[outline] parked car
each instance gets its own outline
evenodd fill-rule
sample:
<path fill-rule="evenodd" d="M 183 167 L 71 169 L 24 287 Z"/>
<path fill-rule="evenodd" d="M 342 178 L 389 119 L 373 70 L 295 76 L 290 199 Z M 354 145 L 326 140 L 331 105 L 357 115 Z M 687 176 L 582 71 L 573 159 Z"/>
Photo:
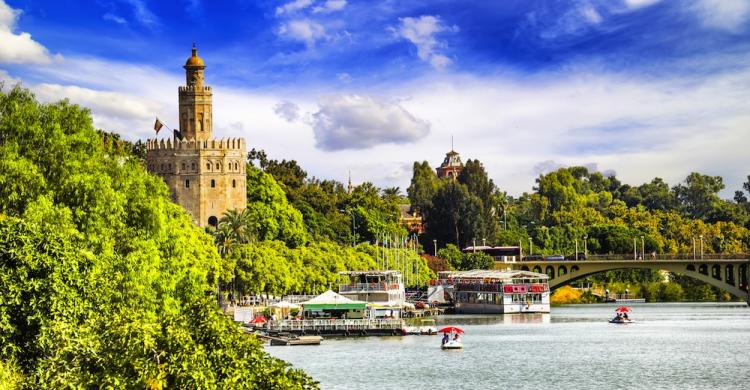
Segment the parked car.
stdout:
<path fill-rule="evenodd" d="M 576 254 L 571 254 L 567 256 L 565 256 L 565 260 L 586 260 L 586 255 L 583 253 L 578 253 L 578 255 L 576 259 Z"/>
<path fill-rule="evenodd" d="M 559 254 L 554 254 L 556 255 L 551 255 L 545 256 L 545 258 L 543 259 L 550 261 L 558 261 L 565 260 L 565 258 L 563 255 Z"/>

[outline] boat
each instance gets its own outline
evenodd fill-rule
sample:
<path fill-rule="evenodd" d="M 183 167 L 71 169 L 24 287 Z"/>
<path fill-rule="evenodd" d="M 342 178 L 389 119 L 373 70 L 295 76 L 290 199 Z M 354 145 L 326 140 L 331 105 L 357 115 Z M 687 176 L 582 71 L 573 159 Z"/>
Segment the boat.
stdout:
<path fill-rule="evenodd" d="M 437 335 L 438 331 L 435 320 L 433 319 L 422 319 L 421 322 L 420 320 L 421 324 L 419 327 L 419 334 L 424 335 Z"/>
<path fill-rule="evenodd" d="M 463 349 L 463 345 L 460 341 L 451 340 L 446 343 L 441 345 L 441 349 L 446 350 L 459 349 Z"/>
<path fill-rule="evenodd" d="M 434 284 L 440 286 L 451 298 L 456 313 L 463 314 L 496 314 L 519 313 L 550 313 L 550 292 L 548 280 L 549 276 L 545 274 L 521 270 L 472 270 L 470 271 L 444 271 L 439 273 L 439 278 Z"/>
<path fill-rule="evenodd" d="M 444 333 L 444 337 L 441 345 L 441 349 L 446 350 L 463 349 L 463 344 L 458 340 L 459 336 L 458 335 L 464 333 L 463 329 L 453 326 L 449 326 L 441 329 L 437 332 Z"/>
<path fill-rule="evenodd" d="M 390 270 L 381 271 L 375 270 L 365 271 L 343 271 L 338 274 L 346 278 L 348 283 L 339 285 L 339 294 L 353 300 L 367 302 L 369 309 L 369 318 L 402 318 L 402 311 L 406 308 L 405 290 L 400 271 Z"/>
<path fill-rule="evenodd" d="M 630 324 L 635 322 L 629 318 L 627 314 L 632 311 L 629 307 L 625 306 L 621 306 L 614 310 L 617 313 L 616 316 L 608 321 L 609 323 L 618 324 Z"/>

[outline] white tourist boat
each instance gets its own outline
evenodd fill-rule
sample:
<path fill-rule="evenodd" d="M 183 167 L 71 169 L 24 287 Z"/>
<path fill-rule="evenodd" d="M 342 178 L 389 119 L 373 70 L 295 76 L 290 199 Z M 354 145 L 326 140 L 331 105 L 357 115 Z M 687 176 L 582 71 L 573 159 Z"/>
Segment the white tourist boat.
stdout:
<path fill-rule="evenodd" d="M 405 290 L 401 273 L 393 270 L 380 271 L 376 270 L 366 271 L 343 271 L 339 273 L 345 279 L 347 283 L 339 285 L 339 294 L 353 300 L 368 302 L 369 318 L 402 318 L 402 311 L 406 308 Z"/>
<path fill-rule="evenodd" d="M 456 313 L 469 314 L 538 313 L 550 313 L 550 293 L 548 281 L 548 275 L 528 271 L 506 270 L 472 270 L 470 271 L 440 272 L 438 280 L 434 284 L 447 292 L 453 302 Z"/>

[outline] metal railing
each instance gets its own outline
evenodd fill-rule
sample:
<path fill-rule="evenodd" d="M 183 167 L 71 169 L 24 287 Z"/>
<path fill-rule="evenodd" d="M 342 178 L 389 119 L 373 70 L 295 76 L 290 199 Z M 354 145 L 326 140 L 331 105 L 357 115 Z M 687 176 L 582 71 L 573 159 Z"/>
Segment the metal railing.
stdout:
<path fill-rule="evenodd" d="M 339 293 L 358 292 L 386 292 L 390 290 L 399 290 L 399 285 L 395 283 L 391 284 L 383 283 L 355 283 L 349 284 L 339 285 Z"/>
<path fill-rule="evenodd" d="M 312 332 L 316 331 L 325 332 L 352 332 L 372 330 L 401 330 L 404 324 L 402 319 L 315 319 L 311 320 L 286 320 L 268 321 L 267 326 L 268 332 Z"/>
<path fill-rule="evenodd" d="M 627 254 L 590 254 L 584 259 L 574 260 L 576 259 L 567 259 L 563 260 L 557 259 L 525 259 L 521 262 L 548 262 L 552 261 L 559 262 L 571 262 L 580 261 L 578 262 L 609 260 L 615 261 L 632 260 L 648 261 L 651 260 L 688 260 L 692 261 L 709 260 L 745 260 L 750 259 L 750 254 L 721 254 L 717 253 L 705 254 L 682 253 L 674 254 L 662 254 L 646 253 L 644 258 L 643 254 L 639 253 L 636 255 L 631 253 Z"/>

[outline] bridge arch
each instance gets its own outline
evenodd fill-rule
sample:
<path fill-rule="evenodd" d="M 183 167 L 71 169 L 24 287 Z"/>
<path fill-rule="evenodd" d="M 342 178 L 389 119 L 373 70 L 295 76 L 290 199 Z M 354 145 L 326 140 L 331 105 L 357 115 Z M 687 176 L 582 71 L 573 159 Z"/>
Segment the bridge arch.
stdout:
<path fill-rule="evenodd" d="M 620 260 L 608 260 L 604 261 L 577 261 L 573 263 L 546 262 L 542 261 L 523 265 L 539 271 L 544 267 L 546 274 L 550 277 L 549 284 L 551 290 L 567 285 L 577 280 L 597 273 L 622 269 L 639 269 L 662 270 L 683 275 L 701 281 L 725 291 L 736 297 L 746 300 L 750 305 L 750 297 L 748 293 L 748 267 L 748 261 L 728 260 L 718 260 L 714 261 L 708 260 L 694 262 L 683 260 L 676 261 Z M 513 267 L 519 269 L 522 265 L 518 264 Z"/>

